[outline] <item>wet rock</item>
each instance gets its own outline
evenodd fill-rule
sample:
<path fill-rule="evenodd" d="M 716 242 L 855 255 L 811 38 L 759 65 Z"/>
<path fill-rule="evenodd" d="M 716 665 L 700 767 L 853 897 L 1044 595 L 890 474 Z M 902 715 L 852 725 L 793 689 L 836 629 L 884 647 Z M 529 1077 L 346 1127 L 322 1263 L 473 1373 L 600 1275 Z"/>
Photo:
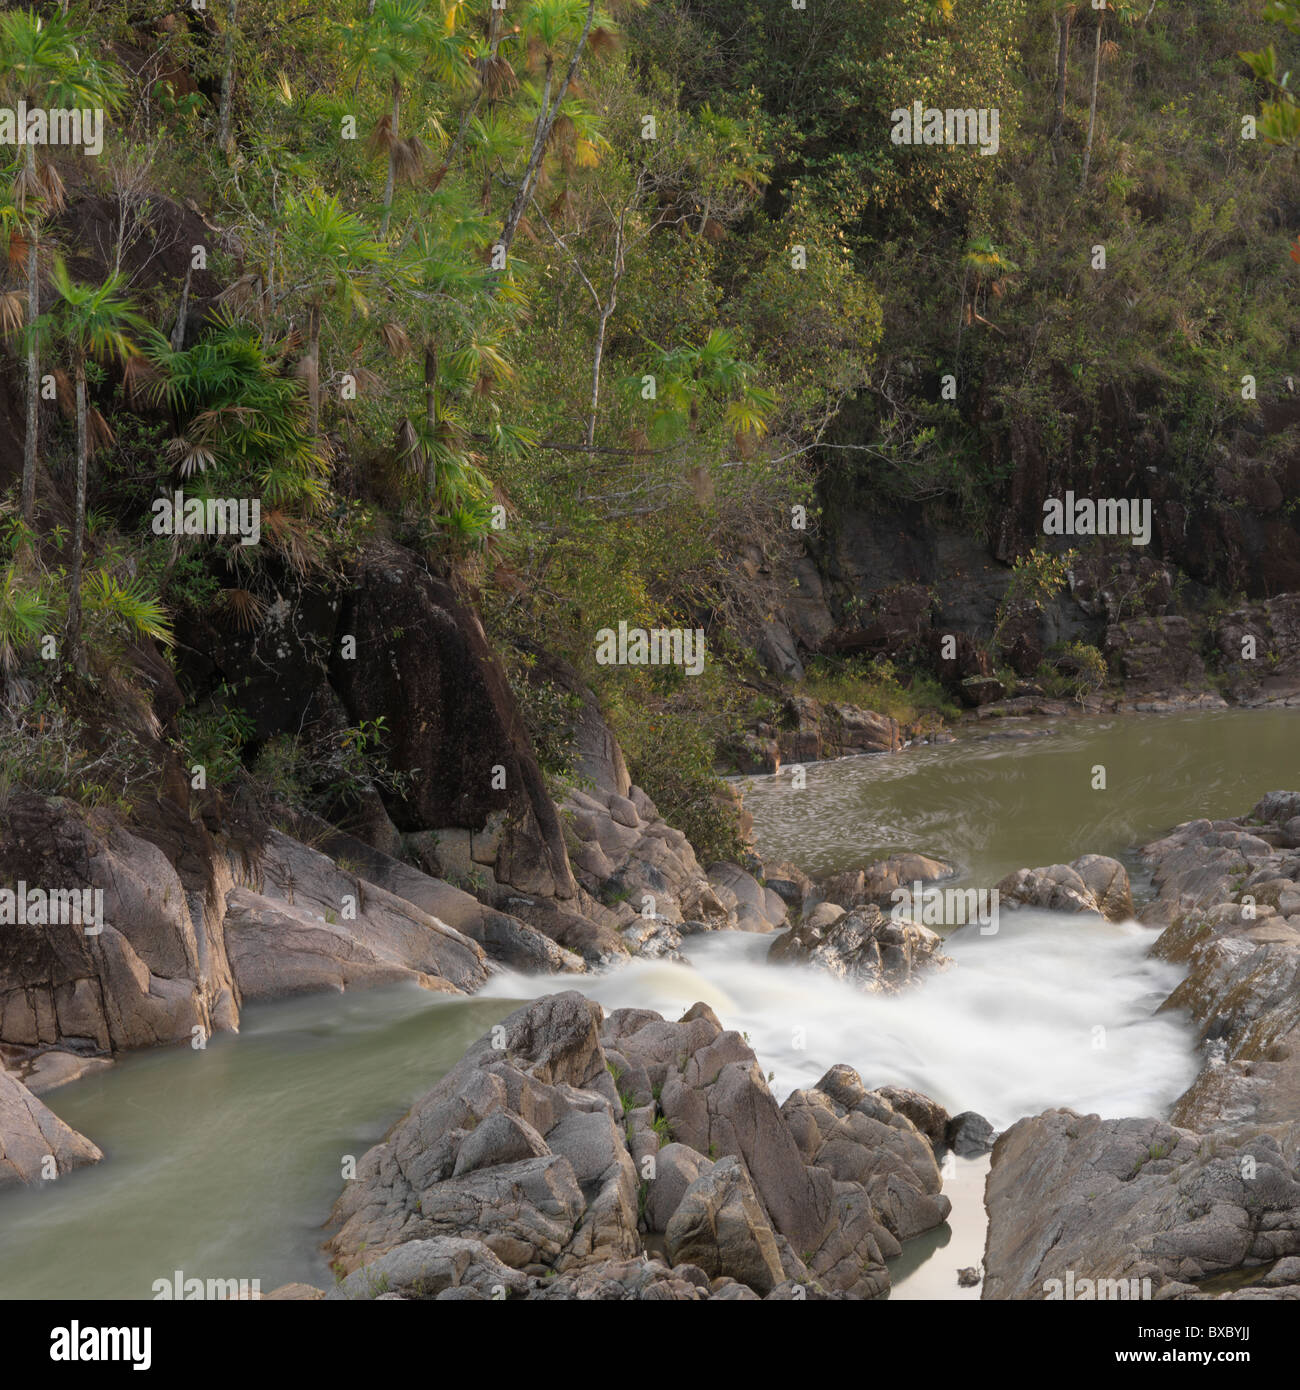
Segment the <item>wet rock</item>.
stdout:
<path fill-rule="evenodd" d="M 56 1178 L 78 1167 L 96 1163 L 104 1156 L 98 1147 L 59 1119 L 18 1080 L 0 1066 L 0 1188 L 16 1182 L 33 1183 Z M 48 1161 L 53 1159 L 54 1172 L 49 1172 Z"/>
<path fill-rule="evenodd" d="M 767 957 L 775 962 L 808 964 L 870 991 L 892 991 L 910 985 L 921 971 L 946 968 L 953 962 L 942 954 L 942 938 L 924 926 L 886 916 L 879 907 L 868 905 L 844 914 L 826 926 L 814 925 L 812 917 L 775 939 Z"/>
<path fill-rule="evenodd" d="M 812 889 L 812 880 L 796 866 L 788 862 L 764 864 L 763 876 L 766 888 L 776 893 L 788 907 L 799 906 Z"/>
<path fill-rule="evenodd" d="M 819 884 L 814 885 L 810 896 L 834 903 L 848 909 L 871 903 L 887 909 L 897 901 L 894 895 L 901 887 L 911 892 L 915 883 L 928 884 L 954 876 L 956 871 L 952 865 L 925 855 L 913 853 L 901 853 L 876 862 L 863 869 L 842 871 L 829 876 Z"/>
<path fill-rule="evenodd" d="M 854 753 L 885 752 L 898 751 L 902 745 L 900 725 L 892 717 L 839 702 L 824 708 L 821 725 L 823 749 L 830 750 L 830 756 L 843 756 Z"/>
<path fill-rule="evenodd" d="M 1090 853 L 1074 861 L 1072 866 L 1081 878 L 1103 916 L 1112 921 L 1130 920 L 1134 914 L 1130 880 L 1125 867 L 1115 859 Z"/>
<path fill-rule="evenodd" d="M 21 1079 L 33 1095 L 42 1095 L 61 1086 L 90 1074 L 110 1068 L 113 1064 L 110 1058 L 89 1057 L 63 1051 L 51 1051 L 39 1055 L 27 1065 Z"/>
<path fill-rule="evenodd" d="M 1059 912 L 1092 912 L 1116 921 L 1132 916 L 1131 891 L 1127 872 L 1118 861 L 1097 855 L 1086 855 L 1068 865 L 1060 864 L 1032 869 L 1019 869 L 998 883 L 997 890 L 1001 902 L 1009 907 L 1028 906 Z"/>
<path fill-rule="evenodd" d="M 995 1133 L 991 1124 L 982 1116 L 975 1112 L 967 1111 L 951 1118 L 946 1127 L 943 1141 L 957 1156 L 965 1158 L 976 1157 L 991 1150 L 994 1143 Z"/>

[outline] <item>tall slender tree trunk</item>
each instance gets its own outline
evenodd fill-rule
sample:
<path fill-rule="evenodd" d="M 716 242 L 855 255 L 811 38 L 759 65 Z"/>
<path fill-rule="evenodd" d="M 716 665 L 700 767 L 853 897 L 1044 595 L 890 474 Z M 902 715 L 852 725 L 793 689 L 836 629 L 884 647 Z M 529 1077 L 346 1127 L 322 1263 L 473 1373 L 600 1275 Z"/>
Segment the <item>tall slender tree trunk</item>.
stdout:
<path fill-rule="evenodd" d="M 615 306 L 612 295 L 609 303 L 600 313 L 593 358 L 590 412 L 585 437 L 586 446 L 594 446 L 599 404 L 603 352 L 608 320 Z"/>
<path fill-rule="evenodd" d="M 28 323 L 31 329 L 27 347 L 26 427 L 22 481 L 21 512 L 23 520 L 29 527 L 34 521 L 36 474 L 39 422 L 39 351 L 35 323 L 39 313 L 38 260 L 38 237 L 34 226 L 28 239 L 27 258 Z"/>
<path fill-rule="evenodd" d="M 474 118 L 485 94 L 485 67 L 495 62 L 501 40 L 500 17 L 501 11 L 492 8 L 489 15 L 489 48 L 488 55 L 480 72 L 480 80 L 472 101 L 462 114 L 456 136 L 443 162 L 432 179 L 430 187 L 436 189 L 453 166 L 458 156 L 466 135 L 470 121 Z"/>
<path fill-rule="evenodd" d="M 170 339 L 170 345 L 173 351 L 179 352 L 183 349 L 187 325 L 189 299 L 192 281 L 193 265 L 192 261 L 187 267 L 176 319 Z"/>
<path fill-rule="evenodd" d="M 551 73 L 549 64 L 531 152 L 522 181 L 506 217 L 500 240 L 507 258 L 520 220 L 531 196 L 532 185 L 544 154 L 546 145 L 563 101 L 576 74 L 595 16 L 596 0 L 589 0 L 588 11 L 583 29 L 577 41 L 565 76 L 557 91 L 553 105 L 549 100 Z"/>
<path fill-rule="evenodd" d="M 424 377 L 426 408 L 426 432 L 425 483 L 426 503 L 432 505 L 435 495 L 436 480 L 435 433 L 438 421 L 437 414 L 437 390 L 438 360 L 435 344 L 429 343 L 425 346 L 424 363 Z"/>
<path fill-rule="evenodd" d="M 321 305 L 313 301 L 308 310 L 308 359 L 309 433 L 313 440 L 319 439 L 321 398 L 320 370 Z"/>
<path fill-rule="evenodd" d="M 27 322 L 30 330 L 26 358 L 26 426 L 21 494 L 21 513 L 23 521 L 30 526 L 34 519 L 36 473 L 39 421 L 39 352 L 35 326 L 39 313 L 39 224 L 34 217 L 27 229 Z M 29 177 L 34 179 L 35 161 L 34 145 L 27 144 L 26 158 Z"/>
<path fill-rule="evenodd" d="M 82 555 L 84 546 L 88 474 L 87 388 L 84 361 L 78 358 L 75 369 L 76 417 L 77 430 L 75 503 L 68 616 L 68 638 L 69 656 L 75 665 L 81 666 L 82 602 Z"/>
<path fill-rule="evenodd" d="M 1087 186 L 1095 131 L 1099 84 L 1102 43 L 1102 33 L 1104 24 L 1105 10 L 1097 11 L 1097 20 L 1089 127 L 1085 150 L 1080 188 L 1084 190 Z"/>
<path fill-rule="evenodd" d="M 233 81 L 234 41 L 237 20 L 238 0 L 228 0 L 225 39 L 224 65 L 221 89 L 219 127 L 219 146 L 224 155 L 229 143 Z"/>
<path fill-rule="evenodd" d="M 598 328 L 593 356 L 590 412 L 585 440 L 588 447 L 594 446 L 599 406 L 603 354 L 606 337 L 607 325 L 617 305 L 618 289 L 625 270 L 625 247 L 623 229 L 623 216 L 620 217 L 616 230 L 609 294 L 604 304 L 598 306 Z"/>
<path fill-rule="evenodd" d="M 384 194 L 384 210 L 381 225 L 381 236 L 386 236 L 388 231 L 395 185 L 395 171 L 397 154 L 395 147 L 398 136 L 401 90 L 399 81 L 395 76 L 392 80 L 392 117 L 390 135 L 390 148 L 387 175 Z"/>
<path fill-rule="evenodd" d="M 1064 117 L 1067 91 L 1069 43 L 1074 11 L 1067 9 L 1059 20 L 1059 39 L 1057 69 L 1056 110 L 1053 132 L 1053 141 L 1059 143 L 1063 136 Z"/>

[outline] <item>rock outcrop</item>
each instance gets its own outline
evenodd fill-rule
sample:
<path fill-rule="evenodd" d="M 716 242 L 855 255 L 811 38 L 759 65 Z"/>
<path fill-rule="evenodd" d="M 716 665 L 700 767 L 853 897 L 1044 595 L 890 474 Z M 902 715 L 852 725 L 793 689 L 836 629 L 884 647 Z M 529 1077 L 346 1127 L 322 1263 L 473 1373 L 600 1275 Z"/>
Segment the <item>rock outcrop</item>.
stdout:
<path fill-rule="evenodd" d="M 1285 1145 L 1270 1135 L 1205 1137 L 1154 1119 L 1107 1120 L 1057 1109 L 1016 1123 L 996 1143 L 986 1196 L 989 1224 L 983 1299 L 1065 1298 L 1084 1281 L 1119 1281 L 1093 1298 L 1187 1297 L 1198 1293 L 1192 1281 L 1300 1254 L 1300 1179 L 1295 1164 L 1300 1125 Z"/>
<path fill-rule="evenodd" d="M 212 893 L 204 893 L 192 877 L 188 886 L 162 850 L 104 813 L 83 813 L 67 802 L 21 793 L 11 797 L 0 847 L 0 881 L 9 887 L 21 881 L 48 890 L 70 888 L 103 892 L 102 932 L 90 936 L 76 923 L 12 926 L 0 931 L 0 1043 L 31 1047 L 59 1045 L 82 1051 L 103 1052 L 188 1040 L 196 1026 L 208 1032 L 237 1025 L 237 995 L 221 924 L 225 892 L 234 882 L 226 865 L 218 863 L 200 827 L 197 832 Z"/>
<path fill-rule="evenodd" d="M 1129 920 L 1134 912 L 1128 873 L 1121 863 L 1105 856 L 1085 855 L 1069 864 L 1017 870 L 1000 881 L 996 887 L 1001 904 L 1009 907 L 1026 906 L 1061 912 L 1094 913 L 1113 921 Z"/>
<path fill-rule="evenodd" d="M 803 907 L 806 914 L 810 906 L 822 901 L 833 903 L 847 910 L 871 903 L 888 910 L 897 900 L 894 895 L 901 888 L 911 893 L 915 883 L 929 884 L 955 876 L 956 870 L 952 865 L 925 855 L 907 852 L 894 855 L 861 869 L 845 870 L 827 876 L 805 893 Z"/>
<path fill-rule="evenodd" d="M 774 941 L 767 958 L 776 963 L 807 964 L 870 991 L 895 991 L 912 983 L 921 972 L 948 968 L 953 962 L 942 953 L 942 938 L 929 928 L 906 920 L 895 920 L 873 904 L 847 912 L 825 903 L 804 920 Z"/>
<path fill-rule="evenodd" d="M 1206 1050 L 1205 1066 L 1173 1111 L 1174 1122 L 1196 1129 L 1249 1124 L 1277 1129 L 1300 1117 L 1300 833 L 1300 794 L 1268 794 L 1241 821 L 1192 821 L 1144 849 L 1158 891 L 1142 920 L 1166 925 L 1152 952 L 1165 959 L 1186 964 L 1188 973 L 1163 1007 L 1187 1011 Z"/>
<path fill-rule="evenodd" d="M 747 1044 L 699 1003 L 675 1024 L 648 1010 L 619 1010 L 603 1021 L 599 1006 L 573 993 L 548 996 L 514 1013 L 470 1048 L 462 1059 L 359 1164 L 357 1175 L 336 1204 L 330 1250 L 342 1279 L 336 1297 L 588 1297 L 622 1299 L 879 1297 L 889 1289 L 884 1259 L 899 1252 L 899 1242 L 943 1222 L 948 1213 L 931 1144 L 910 1120 L 843 1066 L 778 1107 Z M 650 1259 L 646 1239 L 663 1252 Z"/>
<path fill-rule="evenodd" d="M 99 1148 L 60 1120 L 18 1080 L 0 1066 L 0 1188 L 15 1182 L 29 1183 L 52 1180 L 75 1168 L 98 1162 L 103 1156 Z"/>
<path fill-rule="evenodd" d="M 1141 920 L 1164 928 L 1152 954 L 1187 966 L 1187 975 L 1161 1007 L 1189 1015 L 1204 1049 L 1201 1072 L 1173 1108 L 1170 1123 L 1148 1117 L 1106 1121 L 1059 1110 L 1021 1121 L 996 1141 L 988 1184 L 985 1298 L 1300 1298 L 1300 1024 L 1300 793 L 1278 792 L 1267 795 L 1240 821 L 1190 821 L 1144 849 L 1156 891 Z M 1223 1289 L 1196 1283 L 1218 1275 L 1232 1276 Z M 1056 892 L 1078 890 L 1057 876 Z"/>

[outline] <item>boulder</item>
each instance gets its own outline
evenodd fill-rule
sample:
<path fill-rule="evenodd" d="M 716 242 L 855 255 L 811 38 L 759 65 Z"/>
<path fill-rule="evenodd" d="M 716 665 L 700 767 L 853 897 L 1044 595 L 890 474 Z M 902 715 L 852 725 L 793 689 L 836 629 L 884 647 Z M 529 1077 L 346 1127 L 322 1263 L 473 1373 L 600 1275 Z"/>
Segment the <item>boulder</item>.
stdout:
<path fill-rule="evenodd" d="M 796 1090 L 781 1107 L 804 1159 L 816 1169 L 830 1174 L 836 1184 L 853 1183 L 865 1190 L 880 1223 L 895 1241 L 904 1241 L 945 1222 L 952 1205 L 941 1193 L 941 1177 L 932 1146 L 915 1125 L 877 1093 L 867 1093 L 857 1073 L 843 1065 L 831 1069 L 812 1091 Z"/>
<path fill-rule="evenodd" d="M 760 1206 L 743 1164 L 736 1157 L 726 1157 L 714 1164 L 688 1187 L 666 1227 L 665 1246 L 673 1265 L 687 1263 L 701 1269 L 711 1278 L 728 1276 L 765 1295 L 785 1278 L 773 1233 Z"/>
<path fill-rule="evenodd" d="M 351 658 L 340 640 L 334 643 L 328 675 L 352 725 L 384 717 L 387 754 L 395 770 L 412 774 L 408 787 L 384 796 L 389 815 L 403 833 L 454 828 L 482 830 L 493 813 L 506 812 L 506 824 L 496 861 L 496 879 L 523 891 L 569 898 L 575 891 L 560 825 L 509 684 L 477 618 L 447 583 L 432 576 L 415 555 L 386 540 L 371 544 L 357 559 L 341 599 L 336 636 L 354 635 L 360 650 Z"/>
<path fill-rule="evenodd" d="M 234 973 L 243 998 L 265 998 L 315 989 L 344 988 L 409 979 L 440 989 L 466 993 L 482 986 L 489 973 L 484 953 L 478 944 L 390 892 L 338 867 L 334 860 L 273 829 L 262 846 L 253 887 L 237 887 L 228 894 L 225 933 Z"/>
<path fill-rule="evenodd" d="M 470 1048 L 462 1059 L 364 1158 L 336 1206 L 329 1248 L 343 1277 L 374 1267 L 373 1279 L 345 1281 L 345 1296 L 417 1296 L 415 1279 L 393 1276 L 389 1253 L 443 1239 L 469 1240 L 530 1280 L 526 1297 L 620 1299 L 879 1298 L 889 1290 L 885 1261 L 901 1252 L 901 1241 L 944 1220 L 948 1209 L 930 1144 L 911 1122 L 879 1095 L 868 1095 L 850 1068 L 833 1068 L 817 1089 L 778 1108 L 747 1044 L 699 1003 L 673 1024 L 647 1009 L 616 1010 L 602 1025 L 600 1007 L 571 992 L 547 997 L 512 1014 Z M 638 1227 L 662 1235 L 669 1265 L 642 1256 Z M 923 1097 L 900 1092 L 900 1104 L 916 1105 L 937 1126 L 940 1111 Z M 446 1279 L 440 1276 L 438 1297 L 476 1297 Z"/>
<path fill-rule="evenodd" d="M 749 872 L 737 865 L 729 863 L 714 863 L 709 866 L 708 873 L 709 882 L 720 900 L 732 907 L 736 927 L 741 930 L 766 933 L 778 929 L 785 921 L 788 914 L 785 902 L 778 894 L 762 885 Z"/>
<path fill-rule="evenodd" d="M 975 1112 L 967 1111 L 951 1118 L 946 1126 L 943 1143 L 958 1156 L 965 1158 L 977 1157 L 991 1150 L 995 1140 L 995 1131 L 987 1119 Z"/>
<path fill-rule="evenodd" d="M 97 1146 L 62 1122 L 18 1080 L 0 1066 L 0 1188 L 19 1181 L 28 1184 L 52 1180 L 78 1167 L 96 1163 L 104 1156 Z M 55 1166 L 52 1174 L 46 1165 L 51 1158 Z"/>
<path fill-rule="evenodd" d="M 701 1175 L 711 1171 L 714 1163 L 702 1154 L 684 1144 L 670 1143 L 659 1149 L 655 1157 L 654 1176 L 648 1181 L 644 1215 L 647 1231 L 661 1233 L 666 1231 L 669 1221 L 678 1208 L 686 1191 Z"/>
<path fill-rule="evenodd" d="M 409 1241 L 472 1232 L 506 1264 L 561 1269 L 574 1261 L 630 1255 L 636 1251 L 636 1185 L 631 1160 L 612 1125 L 620 1106 L 599 1038 L 600 1007 L 574 993 L 552 995 L 517 1011 L 472 1046 L 458 1064 L 358 1164 L 358 1172 L 335 1207 L 336 1231 L 328 1244 L 346 1273 Z M 479 1129 L 503 1111 L 520 1123 L 496 1120 L 485 1138 L 476 1139 Z M 574 1112 L 595 1114 L 592 1121 L 573 1121 Z M 469 1155 L 460 1166 L 461 1150 L 469 1144 Z"/>
<path fill-rule="evenodd" d="M 812 895 L 850 909 L 870 902 L 887 909 L 895 903 L 894 893 L 902 887 L 910 892 L 916 882 L 926 884 L 953 877 L 957 871 L 952 865 L 925 855 L 910 852 L 893 855 L 859 870 L 847 870 L 831 875 L 813 887 Z"/>
<path fill-rule="evenodd" d="M 363 880 L 402 899 L 453 930 L 479 944 L 488 959 L 526 973 L 582 973 L 586 968 L 583 960 L 519 918 L 486 905 L 468 893 L 320 822 L 314 827 L 322 848 L 337 862 L 347 863 Z"/>
<path fill-rule="evenodd" d="M 1094 913 L 1114 921 L 1121 921 L 1132 917 L 1131 889 L 1127 872 L 1118 861 L 1099 855 L 1086 855 L 1068 865 L 1060 864 L 1032 869 L 1020 869 L 1001 880 L 996 887 L 1000 902 L 1008 907 L 1029 906 L 1057 912 Z"/>
<path fill-rule="evenodd" d="M 767 958 L 776 963 L 799 963 L 813 966 L 870 991 L 894 991 L 912 983 L 923 970 L 945 969 L 953 962 L 941 952 L 942 938 L 928 928 L 908 921 L 897 921 L 883 913 L 880 908 L 869 904 L 840 916 L 826 926 L 815 924 L 815 916 L 790 929 L 774 941 Z"/>
<path fill-rule="evenodd" d="M 927 1138 L 934 1150 L 950 1145 L 947 1136 L 954 1122 L 943 1107 L 928 1097 L 912 1089 L 890 1086 L 878 1088 L 873 1094 L 884 1102 L 895 1112 L 904 1116 Z"/>
<path fill-rule="evenodd" d="M 185 822 L 174 853 L 191 856 L 194 869 L 183 879 L 162 849 L 106 812 L 84 813 L 69 803 L 21 792 L 11 795 L 0 850 L 0 880 L 103 892 L 103 932 L 90 936 L 78 925 L 13 926 L 0 931 L 0 1043 L 30 1046 L 67 1044 L 83 1052 L 105 1052 L 190 1039 L 196 1026 L 210 1033 L 237 1026 L 238 1011 L 221 921 L 229 870 L 202 827 Z"/>

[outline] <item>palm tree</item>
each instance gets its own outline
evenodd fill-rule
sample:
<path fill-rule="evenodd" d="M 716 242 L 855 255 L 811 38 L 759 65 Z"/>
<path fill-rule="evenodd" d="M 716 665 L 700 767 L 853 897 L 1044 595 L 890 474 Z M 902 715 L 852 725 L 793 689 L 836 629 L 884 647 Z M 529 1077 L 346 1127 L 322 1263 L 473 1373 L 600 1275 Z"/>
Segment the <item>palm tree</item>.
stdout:
<path fill-rule="evenodd" d="M 69 654 L 75 663 L 79 660 L 82 622 L 81 585 L 89 458 L 92 447 L 87 392 L 87 364 L 91 361 L 128 361 L 139 353 L 131 331 L 149 332 L 149 326 L 122 294 L 126 277 L 117 273 L 98 285 L 89 286 L 73 282 L 62 260 L 56 259 L 51 279 L 59 300 L 58 331 L 70 355 L 74 374 L 77 438 L 75 507 L 68 617 Z M 112 436 L 96 412 L 96 439 Z"/>
<path fill-rule="evenodd" d="M 610 29 L 604 24 L 596 26 L 598 0 L 535 0 L 529 9 L 528 49 L 531 60 L 543 76 L 529 157 L 514 199 L 506 215 L 499 241 L 506 258 L 532 194 L 533 184 L 568 92 L 573 83 L 589 40 L 593 40 L 593 47 L 608 46 L 612 41 Z M 568 64 L 553 100 L 551 95 L 556 65 L 571 42 L 572 46 Z M 580 22 L 582 26 L 575 39 L 571 37 Z"/>
<path fill-rule="evenodd" d="M 1059 13 L 1055 15 L 1058 29 L 1058 49 L 1056 103 L 1056 113 L 1053 131 L 1053 142 L 1058 145 L 1063 135 L 1068 73 L 1069 43 L 1073 22 L 1077 13 L 1077 4 L 1070 0 Z"/>
<path fill-rule="evenodd" d="M 661 348 L 652 344 L 650 366 L 657 383 L 656 406 L 650 420 L 648 439 L 653 442 L 669 441 L 683 431 L 697 432 L 702 409 L 709 400 L 726 400 L 722 422 L 739 435 L 763 436 L 776 401 L 770 392 L 752 383 L 753 367 L 736 356 L 737 341 L 731 329 L 713 329 L 700 347 Z M 640 387 L 641 377 L 635 377 L 628 383 L 635 389 Z"/>
<path fill-rule="evenodd" d="M 22 100 L 32 107 L 117 109 L 125 98 L 125 86 L 117 69 L 97 56 L 91 40 L 70 25 L 65 15 L 38 16 L 22 9 L 0 16 L 0 91 L 12 105 Z M 14 197 L 25 220 L 24 252 L 27 284 L 26 427 L 21 497 L 22 518 L 30 525 L 34 514 L 38 431 L 39 381 L 39 271 L 41 217 L 63 207 L 63 185 L 53 164 L 37 157 L 35 144 L 25 143 L 24 166 L 14 184 Z"/>
<path fill-rule="evenodd" d="M 320 343 L 322 314 L 327 298 L 333 293 L 347 312 L 369 313 L 369 303 L 361 287 L 391 262 L 385 245 L 374 238 L 359 217 L 344 210 L 336 197 L 315 192 L 287 202 L 286 209 L 295 261 L 307 278 L 295 288 L 305 295 L 308 311 L 308 350 L 304 362 L 309 404 L 309 434 L 314 441 L 320 437 Z"/>
<path fill-rule="evenodd" d="M 503 41 L 508 36 L 503 32 L 502 11 L 493 7 L 489 9 L 486 38 L 478 43 L 470 61 L 478 79 L 473 95 L 461 115 L 456 135 L 430 182 L 431 189 L 437 189 L 455 163 L 471 127 L 475 124 L 479 108 L 485 97 L 491 102 L 513 91 L 519 84 L 512 64 L 500 51 Z M 454 28 L 460 6 L 450 6 L 446 23 Z"/>
<path fill-rule="evenodd" d="M 1114 15 L 1120 18 L 1127 18 L 1133 7 L 1129 0 L 1108 0 L 1096 9 L 1096 26 L 1090 114 L 1090 118 L 1080 186 L 1081 191 L 1087 188 L 1096 122 L 1100 73 L 1103 55 L 1103 33 L 1107 15 Z M 1107 55 L 1118 51 L 1118 46 L 1112 42 L 1105 45 Z"/>
<path fill-rule="evenodd" d="M 372 137 L 372 148 L 387 153 L 387 169 L 380 234 L 387 236 L 397 176 L 413 178 L 423 165 L 427 153 L 418 138 L 404 138 L 399 134 L 403 89 L 431 62 L 436 76 L 447 86 L 461 86 L 469 83 L 471 71 L 453 32 L 425 12 L 423 0 L 376 0 L 362 24 L 346 26 L 346 33 L 355 46 L 357 79 L 366 68 L 389 87 L 390 110 L 379 120 Z"/>
<path fill-rule="evenodd" d="M 224 59 L 220 96 L 218 144 L 224 155 L 230 142 L 230 128 L 233 81 L 234 52 L 239 0 L 228 0 L 224 39 Z"/>
<path fill-rule="evenodd" d="M 1005 277 L 1019 269 L 1018 265 L 1007 258 L 986 235 L 972 240 L 967 246 L 960 263 L 963 272 L 961 309 L 959 320 L 956 357 L 960 359 L 962 332 L 965 325 L 977 321 L 1002 333 L 1000 329 L 979 312 L 980 290 L 984 289 L 985 307 L 987 311 L 989 293 L 1001 297 Z M 967 290 L 973 277 L 974 284 L 967 303 Z"/>
<path fill-rule="evenodd" d="M 155 372 L 151 395 L 171 408 L 178 431 L 166 452 L 183 479 L 212 472 L 214 487 L 246 487 L 251 480 L 268 503 L 278 507 L 292 504 L 312 508 L 324 499 L 327 466 L 315 441 L 308 436 L 303 383 L 281 373 L 281 362 L 287 345 L 264 343 L 257 329 L 222 312 L 202 339 L 187 350 L 174 350 L 160 334 L 152 333 L 143 348 Z"/>

